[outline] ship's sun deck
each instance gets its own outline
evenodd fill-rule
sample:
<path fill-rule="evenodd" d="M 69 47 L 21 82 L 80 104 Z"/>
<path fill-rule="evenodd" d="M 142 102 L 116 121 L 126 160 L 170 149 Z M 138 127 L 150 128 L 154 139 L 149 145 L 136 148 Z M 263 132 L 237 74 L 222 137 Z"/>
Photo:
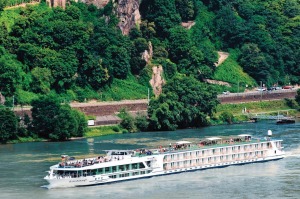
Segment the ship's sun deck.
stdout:
<path fill-rule="evenodd" d="M 197 150 L 213 148 L 219 148 L 226 147 L 234 145 L 245 145 L 249 144 L 250 145 L 256 143 L 261 143 L 261 139 L 252 139 L 251 135 L 245 134 L 241 134 L 241 135 L 223 138 L 221 137 L 214 137 L 206 138 L 201 140 L 197 143 L 192 143 L 188 141 L 179 141 L 173 144 L 171 142 L 169 146 L 160 146 L 155 149 L 147 149 L 125 150 L 107 150 L 106 155 L 93 158 L 84 159 L 78 160 L 69 160 L 67 155 L 62 155 L 62 161 L 58 164 L 58 168 L 78 168 L 90 166 L 96 164 L 100 164 L 115 161 L 121 161 L 128 158 L 133 157 L 142 157 L 151 155 L 155 155 L 172 153 L 176 153 L 179 151 Z"/>

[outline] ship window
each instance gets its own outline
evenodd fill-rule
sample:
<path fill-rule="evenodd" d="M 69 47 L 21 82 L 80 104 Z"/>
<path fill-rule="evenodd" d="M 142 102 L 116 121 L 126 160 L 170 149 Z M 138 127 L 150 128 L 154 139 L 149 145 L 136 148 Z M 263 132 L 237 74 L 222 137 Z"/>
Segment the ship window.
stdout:
<path fill-rule="evenodd" d="M 145 171 L 141 171 L 141 174 L 145 174 Z"/>
<path fill-rule="evenodd" d="M 145 168 L 145 166 L 141 161 L 139 164 L 139 168 Z"/>
<path fill-rule="evenodd" d="M 152 162 L 148 161 L 147 160 L 146 164 L 149 168 L 151 164 L 150 163 Z"/>
<path fill-rule="evenodd" d="M 132 176 L 139 175 L 139 172 L 135 172 L 131 174 L 134 175 Z"/>
<path fill-rule="evenodd" d="M 98 169 L 95 169 L 91 170 L 91 175 L 95 175 L 98 174 Z"/>
<path fill-rule="evenodd" d="M 78 176 L 82 176 L 82 172 L 84 171 L 81 170 L 79 171 L 78 172 Z"/>
<path fill-rule="evenodd" d="M 112 172 L 116 172 L 117 170 L 117 166 L 113 166 L 112 168 Z"/>
<path fill-rule="evenodd" d="M 64 174 L 64 171 L 59 170 L 58 169 L 57 174 L 62 175 Z"/>
<path fill-rule="evenodd" d="M 88 171 L 87 169 L 87 175 L 89 176 L 93 175 L 92 172 L 93 171 L 89 169 Z"/>
<path fill-rule="evenodd" d="M 105 169 L 105 173 L 110 173 L 110 167 L 106 167 Z"/>
<path fill-rule="evenodd" d="M 132 169 L 138 169 L 138 165 L 139 164 L 136 163 L 132 164 Z"/>
<path fill-rule="evenodd" d="M 125 170 L 125 166 L 123 165 L 119 165 L 119 171 L 124 171 Z"/>
<path fill-rule="evenodd" d="M 125 164 L 125 170 L 129 170 L 130 166 L 128 163 L 126 166 Z"/>
<path fill-rule="evenodd" d="M 100 168 L 99 167 L 98 172 L 97 174 L 101 174 L 105 173 L 105 169 L 104 171 L 105 168 Z"/>

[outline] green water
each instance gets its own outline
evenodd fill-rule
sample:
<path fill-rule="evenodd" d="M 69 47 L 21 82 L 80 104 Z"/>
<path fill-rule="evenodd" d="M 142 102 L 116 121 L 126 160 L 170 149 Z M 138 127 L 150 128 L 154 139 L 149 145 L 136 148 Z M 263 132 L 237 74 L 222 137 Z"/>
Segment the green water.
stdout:
<path fill-rule="evenodd" d="M 151 132 L 131 134 L 116 135 L 64 142 L 46 142 L 0 145 L 0 198 L 70 198 L 155 198 L 300 198 L 300 191 L 299 187 L 300 181 L 300 123 L 285 125 L 276 125 L 274 121 L 248 124 L 217 126 L 198 129 L 188 129 L 171 132 Z M 48 184 L 43 179 L 49 167 L 59 161 L 61 153 L 79 157 L 103 154 L 103 150 L 114 149 L 123 149 L 150 148 L 168 144 L 181 140 L 196 142 L 208 136 L 219 136 L 245 134 L 251 134 L 255 137 L 263 138 L 267 133 L 268 128 L 272 130 L 274 137 L 284 140 L 283 145 L 288 156 L 283 160 L 239 166 L 233 166 L 220 169 L 213 169 L 137 180 L 98 186 L 75 188 L 53 189 L 49 190 L 43 187 Z"/>

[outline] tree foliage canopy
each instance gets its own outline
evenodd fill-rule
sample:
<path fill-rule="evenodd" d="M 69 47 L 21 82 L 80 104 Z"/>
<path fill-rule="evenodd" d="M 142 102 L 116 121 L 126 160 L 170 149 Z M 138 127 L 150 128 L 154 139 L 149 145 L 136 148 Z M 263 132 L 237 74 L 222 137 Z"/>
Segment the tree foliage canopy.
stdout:
<path fill-rule="evenodd" d="M 18 120 L 13 111 L 10 110 L 2 107 L 0 107 L 0 141 L 1 143 L 5 143 L 9 140 L 16 137 L 18 125 Z"/>
<path fill-rule="evenodd" d="M 214 111 L 216 106 L 218 103 L 217 97 L 217 93 L 212 90 L 211 87 L 191 77 L 185 77 L 177 76 L 168 82 L 163 88 L 163 93 L 156 99 L 151 100 L 148 112 L 150 119 L 150 125 L 152 129 L 159 130 L 175 130 L 176 128 L 197 127 L 207 124 L 207 116 L 211 116 Z"/>
<path fill-rule="evenodd" d="M 72 110 L 70 106 L 66 104 L 62 105 L 55 99 L 51 96 L 44 96 L 32 102 L 32 128 L 35 133 L 41 137 L 46 138 L 53 140 L 64 140 L 68 139 L 73 136 L 76 137 L 83 136 L 87 126 L 87 122 L 84 115 L 77 111 Z"/>

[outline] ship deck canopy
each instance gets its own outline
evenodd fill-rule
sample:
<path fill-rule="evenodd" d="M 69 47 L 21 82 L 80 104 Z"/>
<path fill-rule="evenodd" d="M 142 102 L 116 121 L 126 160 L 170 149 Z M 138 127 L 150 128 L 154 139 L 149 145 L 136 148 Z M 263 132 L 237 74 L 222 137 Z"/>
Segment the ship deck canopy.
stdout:
<path fill-rule="evenodd" d="M 212 141 L 221 140 L 223 138 L 217 137 L 209 137 L 211 138 L 206 138 L 207 140 Z"/>
<path fill-rule="evenodd" d="M 208 137 L 210 138 L 205 138 L 204 140 L 199 143 L 202 145 L 208 145 L 217 144 L 221 144 L 222 142 L 222 138 L 218 137 Z"/>
<path fill-rule="evenodd" d="M 104 150 L 107 154 L 108 155 L 119 155 L 117 156 L 122 155 L 129 155 L 133 154 L 133 150 Z"/>
<path fill-rule="evenodd" d="M 241 134 L 237 136 L 241 137 L 251 137 L 253 135 L 247 134 Z"/>
<path fill-rule="evenodd" d="M 252 136 L 253 135 L 247 134 L 241 134 L 237 136 L 239 137 L 245 139 L 241 141 L 245 141 L 244 140 L 246 141 L 250 141 Z"/>
<path fill-rule="evenodd" d="M 191 142 L 187 141 L 179 141 L 175 143 L 179 145 L 186 144 L 191 144 Z"/>

